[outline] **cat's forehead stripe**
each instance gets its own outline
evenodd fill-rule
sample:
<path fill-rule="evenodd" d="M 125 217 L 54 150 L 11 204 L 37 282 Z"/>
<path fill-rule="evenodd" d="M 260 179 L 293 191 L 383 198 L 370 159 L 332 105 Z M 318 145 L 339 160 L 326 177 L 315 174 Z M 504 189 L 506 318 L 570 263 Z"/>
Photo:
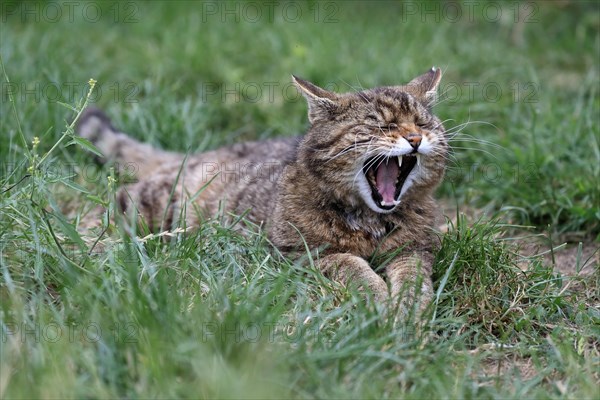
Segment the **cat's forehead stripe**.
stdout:
<path fill-rule="evenodd" d="M 394 87 L 381 87 L 356 93 L 356 98 L 367 104 L 373 104 L 375 107 L 382 106 L 394 111 L 399 109 L 404 112 L 413 112 L 414 101 L 409 94 Z"/>
<path fill-rule="evenodd" d="M 376 111 L 385 119 L 392 119 L 396 117 L 399 112 L 404 115 L 416 112 L 415 111 L 414 103 L 409 95 L 403 92 L 389 88 L 380 88 L 381 92 L 375 92 L 371 101 Z"/>

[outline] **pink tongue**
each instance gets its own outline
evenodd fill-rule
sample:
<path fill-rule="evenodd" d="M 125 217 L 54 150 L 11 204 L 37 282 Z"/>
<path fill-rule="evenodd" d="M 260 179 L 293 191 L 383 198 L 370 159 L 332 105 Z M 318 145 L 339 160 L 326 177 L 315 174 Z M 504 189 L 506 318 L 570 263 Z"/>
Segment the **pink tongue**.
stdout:
<path fill-rule="evenodd" d="M 392 159 L 387 161 L 383 161 L 376 171 L 376 186 L 378 191 L 382 197 L 382 203 L 390 204 L 394 202 L 394 197 L 396 188 L 395 185 L 399 172 L 399 168 L 396 159 Z"/>

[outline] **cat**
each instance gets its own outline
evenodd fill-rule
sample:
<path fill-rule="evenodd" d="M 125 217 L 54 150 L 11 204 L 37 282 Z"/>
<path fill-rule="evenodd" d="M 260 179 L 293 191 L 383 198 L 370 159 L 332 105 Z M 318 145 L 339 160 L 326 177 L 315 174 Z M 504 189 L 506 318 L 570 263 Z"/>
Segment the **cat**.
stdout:
<path fill-rule="evenodd" d="M 139 142 L 116 129 L 102 111 L 92 108 L 84 111 L 77 124 L 76 133 L 92 142 L 106 156 L 102 159 L 136 166 L 138 182 L 122 187 L 116 194 L 120 212 L 138 214 L 152 231 L 168 229 L 175 225 L 198 226 L 204 218 L 210 218 L 222 211 L 236 215 L 245 215 L 246 220 L 265 229 L 269 239 L 284 254 L 292 256 L 303 252 L 306 246 L 317 254 L 316 265 L 327 276 L 344 285 L 355 285 L 377 303 L 391 304 L 393 299 L 406 310 L 411 306 L 422 312 L 433 297 L 431 274 L 435 246 L 434 221 L 438 211 L 432 195 L 444 175 L 449 148 L 442 123 L 431 111 L 441 77 L 441 70 L 434 67 L 402 86 L 390 86 L 339 94 L 323 89 L 308 81 L 292 76 L 294 83 L 307 101 L 310 126 L 305 136 L 241 143 L 191 156 L 160 150 Z M 399 252 L 378 274 L 367 261 L 375 253 Z"/>

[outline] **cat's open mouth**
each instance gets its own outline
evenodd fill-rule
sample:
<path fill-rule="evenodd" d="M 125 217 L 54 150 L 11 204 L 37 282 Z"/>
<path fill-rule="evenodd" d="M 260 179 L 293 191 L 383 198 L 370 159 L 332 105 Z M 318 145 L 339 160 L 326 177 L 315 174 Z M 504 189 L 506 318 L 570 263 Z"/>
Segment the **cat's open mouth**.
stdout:
<path fill-rule="evenodd" d="M 418 162 L 417 155 L 406 155 L 402 156 L 387 157 L 378 156 L 368 159 L 363 166 L 363 171 L 371 188 L 371 196 L 377 206 L 385 210 L 391 210 L 397 205 L 401 190 L 408 176 Z"/>

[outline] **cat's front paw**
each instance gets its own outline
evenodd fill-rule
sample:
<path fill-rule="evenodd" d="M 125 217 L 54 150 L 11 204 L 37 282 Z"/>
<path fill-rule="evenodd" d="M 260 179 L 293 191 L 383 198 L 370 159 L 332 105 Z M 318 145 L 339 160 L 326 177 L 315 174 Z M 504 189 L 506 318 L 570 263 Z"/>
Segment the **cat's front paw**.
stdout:
<path fill-rule="evenodd" d="M 375 273 L 367 261 L 359 257 L 349 253 L 338 253 L 329 255 L 319 260 L 318 265 L 322 272 L 331 279 L 347 287 L 353 287 L 357 288 L 359 292 L 363 293 L 366 300 L 373 299 L 376 304 L 384 304 L 389 300 L 388 287 L 382 277 Z"/>
<path fill-rule="evenodd" d="M 433 301 L 433 289 L 430 280 L 426 280 L 420 284 L 416 283 L 403 285 L 403 289 L 391 295 L 388 310 L 389 317 L 394 319 L 395 323 L 403 324 L 409 321 L 416 326 L 425 323 L 425 319 L 428 314 L 429 308 Z"/>

